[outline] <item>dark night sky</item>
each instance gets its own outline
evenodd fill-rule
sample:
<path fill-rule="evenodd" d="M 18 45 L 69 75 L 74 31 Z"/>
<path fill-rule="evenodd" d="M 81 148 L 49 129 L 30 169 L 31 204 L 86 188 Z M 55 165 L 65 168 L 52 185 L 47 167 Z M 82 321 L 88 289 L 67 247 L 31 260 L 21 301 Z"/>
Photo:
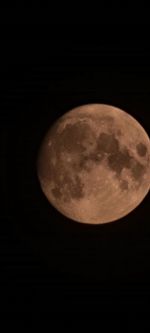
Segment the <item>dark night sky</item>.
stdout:
<path fill-rule="evenodd" d="M 50 34 L 44 35 L 38 32 L 27 37 L 23 34 L 21 39 L 14 36 L 1 40 L 0 86 L 0 95 L 1 157 L 2 205 L 1 209 L 0 240 L 2 255 L 1 263 L 3 284 L 2 290 L 4 294 L 3 303 L 4 311 L 30 311 L 34 309 L 48 311 L 52 305 L 54 311 L 64 311 L 100 309 L 125 308 L 133 307 L 138 308 L 150 298 L 150 247 L 149 194 L 136 210 L 117 222 L 101 226 L 88 226 L 76 223 L 63 216 L 48 203 L 40 189 L 36 173 L 36 161 L 39 144 L 48 127 L 60 116 L 67 111 L 76 106 L 89 103 L 106 103 L 122 108 L 137 119 L 150 135 L 150 51 L 147 38 L 137 34 L 129 39 L 124 37 L 116 39 L 110 33 L 100 34 L 102 27 L 95 25 L 95 33 L 88 27 L 79 34 L 79 26 L 75 26 L 69 37 L 68 27 L 63 32 L 61 27 L 52 25 Z"/>

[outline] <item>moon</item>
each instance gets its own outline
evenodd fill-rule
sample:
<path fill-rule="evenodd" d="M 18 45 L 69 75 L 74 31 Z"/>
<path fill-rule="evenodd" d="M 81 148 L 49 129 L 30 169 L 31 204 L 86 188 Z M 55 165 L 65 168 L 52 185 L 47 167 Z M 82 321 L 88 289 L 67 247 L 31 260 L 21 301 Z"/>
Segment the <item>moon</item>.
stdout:
<path fill-rule="evenodd" d="M 41 188 L 49 202 L 61 213 L 67 217 L 77 222 L 92 224 L 101 224 L 115 221 L 127 215 L 137 207 L 143 200 L 149 191 L 150 185 L 150 140 L 144 128 L 140 125 L 138 121 L 126 112 L 116 107 L 110 105 L 100 104 L 89 104 L 74 108 L 73 110 L 67 112 L 52 125 L 45 136 L 39 150 L 37 161 L 37 173 Z"/>

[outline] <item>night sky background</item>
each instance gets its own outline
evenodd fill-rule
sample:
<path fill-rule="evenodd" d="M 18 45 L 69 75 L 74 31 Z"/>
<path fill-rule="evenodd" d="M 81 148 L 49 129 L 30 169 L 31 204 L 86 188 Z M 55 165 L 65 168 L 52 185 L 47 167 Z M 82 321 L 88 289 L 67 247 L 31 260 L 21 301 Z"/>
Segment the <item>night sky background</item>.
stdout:
<path fill-rule="evenodd" d="M 41 191 L 36 172 L 36 161 L 39 146 L 44 135 L 52 123 L 67 111 L 77 106 L 90 103 L 102 103 L 114 105 L 126 111 L 137 119 L 150 135 L 150 48 L 147 35 L 137 33 L 127 37 L 123 35 L 117 38 L 115 33 L 107 32 L 106 26 L 94 25 L 92 30 L 90 26 L 75 25 L 70 28 L 66 26 L 52 25 L 45 29 L 45 33 L 41 32 L 41 28 L 33 29 L 34 33 L 22 34 L 21 38 L 10 32 L 9 36 L 1 39 L 0 86 L 0 118 L 1 136 L 0 173 L 2 194 L 0 216 L 1 286 L 1 298 L 4 312 L 9 313 L 15 312 L 20 313 L 39 311 L 51 313 L 83 311 L 93 312 L 105 310 L 116 311 L 127 311 L 132 308 L 138 311 L 149 311 L 148 305 L 150 298 L 150 248 L 149 193 L 138 208 L 125 217 L 113 223 L 97 226 L 84 225 L 74 222 L 63 216 L 50 205 Z"/>

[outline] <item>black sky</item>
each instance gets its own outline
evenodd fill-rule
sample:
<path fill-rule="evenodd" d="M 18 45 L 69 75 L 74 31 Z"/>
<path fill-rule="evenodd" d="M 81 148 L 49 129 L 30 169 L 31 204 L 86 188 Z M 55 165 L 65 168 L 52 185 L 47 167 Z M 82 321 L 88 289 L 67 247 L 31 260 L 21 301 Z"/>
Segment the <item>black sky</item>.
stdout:
<path fill-rule="evenodd" d="M 45 132 L 54 121 L 65 112 L 76 106 L 89 103 L 105 103 L 119 107 L 135 117 L 150 134 L 150 51 L 148 39 L 145 35 L 136 35 L 129 37 L 115 38 L 115 32 L 109 33 L 104 26 L 94 26 L 93 31 L 89 26 L 80 31 L 81 27 L 75 24 L 69 35 L 69 28 L 51 24 L 50 33 L 43 33 L 38 31 L 27 38 L 26 33 L 20 37 L 8 36 L 1 40 L 0 85 L 1 163 L 1 176 L 2 188 L 1 227 L 0 238 L 2 257 L 1 263 L 3 284 L 2 290 L 4 294 L 3 303 L 4 311 L 16 312 L 40 310 L 41 304 L 45 312 L 52 307 L 54 311 L 67 311 L 97 309 L 104 308 L 123 307 L 127 308 L 132 307 L 138 308 L 150 298 L 150 235 L 149 212 L 149 194 L 136 210 L 117 222 L 101 226 L 88 226 L 76 223 L 63 216 L 52 207 L 41 192 L 36 173 L 36 161 L 38 148 Z"/>

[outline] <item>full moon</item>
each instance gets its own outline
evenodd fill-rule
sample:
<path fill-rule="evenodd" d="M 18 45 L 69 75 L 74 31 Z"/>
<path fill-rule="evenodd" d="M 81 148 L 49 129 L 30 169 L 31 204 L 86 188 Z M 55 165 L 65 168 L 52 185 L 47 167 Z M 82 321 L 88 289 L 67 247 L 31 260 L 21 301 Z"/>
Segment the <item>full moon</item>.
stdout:
<path fill-rule="evenodd" d="M 77 107 L 66 113 L 53 124 L 45 136 L 39 150 L 37 162 L 37 173 L 41 188 L 49 202 L 61 213 L 67 217 L 77 222 L 92 224 L 101 224 L 115 221 L 125 216 L 135 209 L 143 200 L 150 188 L 150 140 L 144 128 L 140 125 L 138 121 L 126 112 L 110 105 L 100 104 L 89 104 L 83 106 Z"/>

